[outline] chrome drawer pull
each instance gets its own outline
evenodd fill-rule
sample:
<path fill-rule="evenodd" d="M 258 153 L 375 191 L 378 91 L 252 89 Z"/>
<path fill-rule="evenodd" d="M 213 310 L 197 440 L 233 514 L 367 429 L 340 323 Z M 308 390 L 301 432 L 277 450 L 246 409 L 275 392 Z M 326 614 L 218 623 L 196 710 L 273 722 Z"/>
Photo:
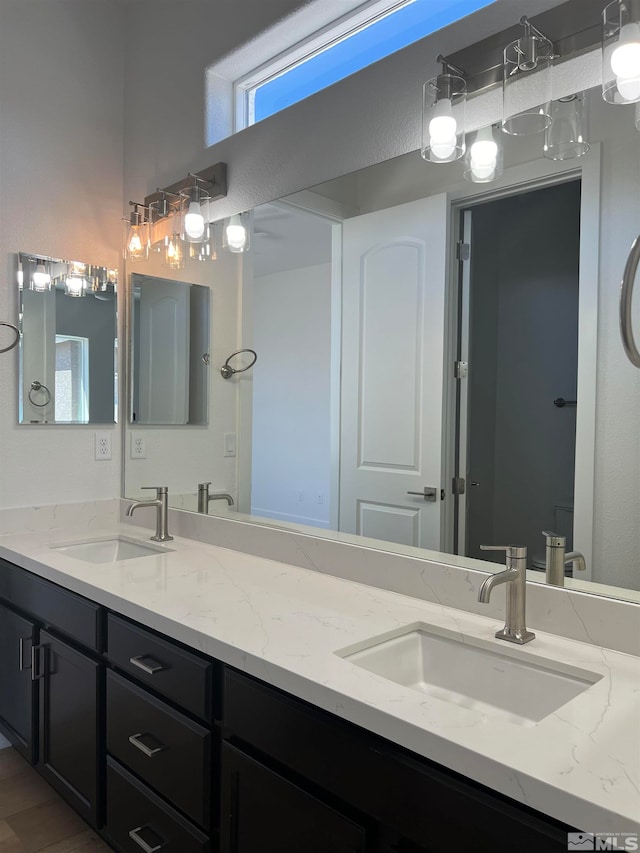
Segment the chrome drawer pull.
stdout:
<path fill-rule="evenodd" d="M 147 654 L 129 658 L 131 664 L 135 666 L 150 675 L 154 675 L 157 672 L 167 669 L 167 667 L 157 661 L 151 664 L 143 663 L 145 659 L 153 661 Z"/>
<path fill-rule="evenodd" d="M 167 748 L 161 744 L 155 748 L 146 746 L 141 740 L 141 738 L 150 736 L 144 733 L 138 733 L 128 737 L 129 743 L 135 747 L 148 757 L 152 757 Z"/>
<path fill-rule="evenodd" d="M 141 826 L 129 831 L 128 836 L 146 853 L 156 853 L 164 847 L 166 846 L 167 842 L 162 839 L 159 844 L 151 846 L 138 834 L 146 828 L 146 827 Z M 153 835 L 157 835 L 154 831 Z"/>

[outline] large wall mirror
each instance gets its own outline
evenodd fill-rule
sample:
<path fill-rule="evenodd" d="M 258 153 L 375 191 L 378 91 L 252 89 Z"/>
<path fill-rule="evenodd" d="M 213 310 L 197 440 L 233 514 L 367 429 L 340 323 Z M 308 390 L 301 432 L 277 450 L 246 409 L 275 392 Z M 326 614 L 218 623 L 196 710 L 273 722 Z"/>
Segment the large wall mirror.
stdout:
<path fill-rule="evenodd" d="M 233 494 L 236 506 L 212 502 L 209 512 L 238 512 L 261 523 L 317 529 L 401 553 L 445 552 L 486 560 L 480 544 L 527 544 L 531 579 L 544 581 L 545 530 L 567 537 L 567 549 L 583 553 L 586 569 L 570 563 L 566 583 L 584 591 L 637 599 L 640 588 L 640 444 L 640 373 L 626 360 L 620 340 L 618 313 L 620 282 L 625 261 L 640 224 L 640 140 L 633 108 L 609 106 L 595 90 L 583 96 L 589 110 L 588 151 L 576 159 L 552 160 L 542 155 L 543 135 L 517 138 L 501 134 L 505 173 L 491 184 L 465 182 L 463 163 L 425 164 L 418 151 L 259 207 L 253 213 L 253 248 L 236 272 L 238 298 L 226 320 L 241 330 L 235 344 L 254 348 L 260 355 L 253 371 L 212 389 L 211 411 L 237 406 L 238 459 L 234 470 L 223 471 L 217 462 L 225 437 L 217 433 L 196 466 L 208 465 L 213 488 Z M 182 483 L 172 482 L 168 475 L 162 479 L 177 496 L 174 505 L 185 507 Z M 128 466 L 124 493 L 136 498 Z M 177 449 L 189 439 L 176 434 Z M 219 397 L 233 385 L 234 396 Z"/>
<path fill-rule="evenodd" d="M 18 255 L 18 282 L 20 290 L 20 355 L 19 422 L 23 424 L 103 424 L 116 422 L 118 409 L 117 340 L 117 271 L 85 263 L 22 253 Z"/>

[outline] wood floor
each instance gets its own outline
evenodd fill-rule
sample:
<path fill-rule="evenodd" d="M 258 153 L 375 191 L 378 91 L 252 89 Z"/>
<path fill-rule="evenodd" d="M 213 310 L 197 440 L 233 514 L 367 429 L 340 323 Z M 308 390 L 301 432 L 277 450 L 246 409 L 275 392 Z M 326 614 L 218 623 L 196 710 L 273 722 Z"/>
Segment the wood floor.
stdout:
<path fill-rule="evenodd" d="M 99 838 L 26 762 L 14 749 L 0 749 L 0 853 L 94 853 L 111 850 Z"/>

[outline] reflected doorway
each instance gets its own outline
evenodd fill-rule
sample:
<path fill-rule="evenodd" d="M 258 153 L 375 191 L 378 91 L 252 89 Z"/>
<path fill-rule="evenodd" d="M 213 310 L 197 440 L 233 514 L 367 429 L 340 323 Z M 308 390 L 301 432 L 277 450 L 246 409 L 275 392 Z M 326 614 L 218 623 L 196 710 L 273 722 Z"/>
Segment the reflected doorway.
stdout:
<path fill-rule="evenodd" d="M 466 482 L 465 494 L 458 497 L 455 535 L 458 553 L 480 559 L 491 559 L 491 554 L 480 551 L 480 544 L 520 544 L 528 547 L 529 568 L 544 571 L 545 545 L 542 530 L 551 530 L 567 537 L 567 550 L 573 547 L 574 484 L 575 476 L 578 357 L 578 308 L 580 255 L 581 181 L 575 180 L 476 205 L 461 212 L 463 243 L 470 248 L 462 251 L 460 287 L 457 472 Z"/>

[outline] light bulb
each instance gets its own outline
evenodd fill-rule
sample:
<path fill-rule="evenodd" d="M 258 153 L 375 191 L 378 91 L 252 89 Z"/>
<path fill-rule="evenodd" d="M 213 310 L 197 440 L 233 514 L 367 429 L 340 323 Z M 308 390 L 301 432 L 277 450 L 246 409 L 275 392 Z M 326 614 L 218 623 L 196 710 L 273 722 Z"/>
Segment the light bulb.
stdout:
<path fill-rule="evenodd" d="M 132 226 L 128 244 L 128 253 L 133 258 L 140 256 L 143 251 L 143 245 L 138 226 Z"/>
<path fill-rule="evenodd" d="M 77 276 L 70 276 L 66 278 L 65 287 L 65 291 L 67 295 L 74 297 L 82 297 L 86 288 L 86 283 L 85 279 Z"/>
<path fill-rule="evenodd" d="M 39 291 L 43 291 L 49 288 L 51 281 L 51 275 L 46 270 L 43 262 L 39 262 L 36 267 L 36 270 L 33 275 L 33 280 L 34 290 Z"/>
<path fill-rule="evenodd" d="M 627 78 L 617 77 L 617 86 L 620 96 L 626 101 L 632 103 L 640 100 L 640 76 L 633 78 Z"/>
<path fill-rule="evenodd" d="M 205 228 L 205 223 L 199 203 L 195 201 L 191 201 L 189 208 L 184 221 L 185 232 L 189 239 L 194 240 L 198 240 L 202 238 Z"/>
<path fill-rule="evenodd" d="M 429 123 L 429 134 L 432 142 L 436 144 L 443 144 L 448 145 L 453 138 L 454 141 L 457 133 L 457 122 L 453 116 L 451 100 L 447 98 L 442 98 L 434 105 L 433 112 L 433 116 Z"/>
<path fill-rule="evenodd" d="M 480 181 L 491 181 L 495 175 L 499 150 L 496 142 L 492 139 L 485 139 L 479 138 L 472 146 L 470 154 L 470 165 L 473 175 Z"/>
<path fill-rule="evenodd" d="M 616 77 L 623 79 L 631 79 L 640 77 L 640 24 L 632 22 L 626 24 L 621 28 L 618 43 L 611 56 L 611 68 Z"/>
<path fill-rule="evenodd" d="M 17 277 L 17 281 L 19 290 L 22 290 L 24 285 L 24 278 L 23 265 L 21 261 L 19 261 L 18 264 Z"/>
<path fill-rule="evenodd" d="M 239 215 L 235 215 L 230 218 L 226 228 L 226 239 L 228 248 L 233 251 L 241 251 L 245 248 L 247 240 L 247 233 L 245 228 Z"/>

